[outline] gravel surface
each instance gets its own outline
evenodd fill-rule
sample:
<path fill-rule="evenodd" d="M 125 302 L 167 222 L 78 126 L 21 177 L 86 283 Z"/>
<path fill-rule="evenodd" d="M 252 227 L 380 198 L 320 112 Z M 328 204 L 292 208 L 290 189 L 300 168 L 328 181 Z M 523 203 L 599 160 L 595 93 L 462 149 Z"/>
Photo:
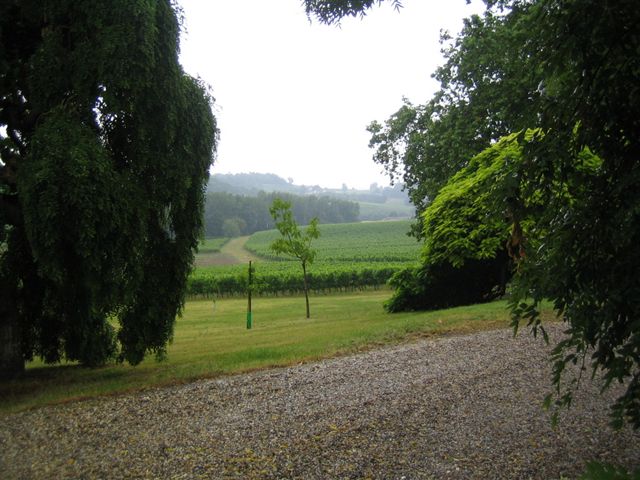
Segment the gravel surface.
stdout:
<path fill-rule="evenodd" d="M 549 388 L 549 366 L 545 344 L 524 333 L 514 339 L 509 329 L 467 335 L 428 339 L 321 362 L 203 381 L 187 385 L 44 408 L 3 417 L 0 432 L 0 477 L 7 479 L 100 478 L 275 478 L 326 479 L 341 478 L 410 479 L 470 478 L 489 479 L 546 479 L 573 478 L 583 470 L 586 460 L 597 459 L 640 468 L 640 432 L 613 432 L 608 426 L 607 405 L 617 392 L 601 396 L 596 386 L 585 380 L 569 413 L 561 415 L 559 426 L 552 429 L 549 416 L 540 405 Z"/>

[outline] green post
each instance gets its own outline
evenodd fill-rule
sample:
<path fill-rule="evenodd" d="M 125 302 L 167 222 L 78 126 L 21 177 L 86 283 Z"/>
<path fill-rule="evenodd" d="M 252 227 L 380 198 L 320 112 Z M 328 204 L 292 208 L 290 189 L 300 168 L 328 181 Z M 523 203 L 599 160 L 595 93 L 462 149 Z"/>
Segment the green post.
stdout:
<path fill-rule="evenodd" d="M 247 319 L 246 328 L 251 330 L 252 326 L 252 308 L 251 304 L 252 282 L 252 268 L 251 261 L 249 261 L 248 292 L 248 304 Z"/>

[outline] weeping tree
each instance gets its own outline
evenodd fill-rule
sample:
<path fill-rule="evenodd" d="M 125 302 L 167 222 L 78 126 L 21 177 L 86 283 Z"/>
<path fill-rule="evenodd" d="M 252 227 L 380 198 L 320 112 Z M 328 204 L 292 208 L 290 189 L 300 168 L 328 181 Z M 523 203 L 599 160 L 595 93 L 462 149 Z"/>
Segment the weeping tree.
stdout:
<path fill-rule="evenodd" d="M 50 364 L 67 358 L 92 367 L 116 358 L 137 365 L 148 352 L 162 357 L 172 336 L 175 318 L 183 306 L 185 285 L 202 225 L 203 195 L 217 140 L 217 127 L 211 111 L 212 99 L 203 84 L 185 74 L 178 63 L 179 19 L 172 1 L 117 0 L 105 3 L 80 0 L 7 0 L 0 5 L 0 315 L 0 374 L 7 378 L 23 371 L 24 362 L 38 355 Z"/>

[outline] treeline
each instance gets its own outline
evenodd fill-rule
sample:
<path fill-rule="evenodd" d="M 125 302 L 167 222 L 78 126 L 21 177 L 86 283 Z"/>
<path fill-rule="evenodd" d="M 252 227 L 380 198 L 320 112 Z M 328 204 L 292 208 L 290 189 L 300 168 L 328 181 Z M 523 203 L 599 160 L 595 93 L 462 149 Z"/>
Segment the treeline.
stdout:
<path fill-rule="evenodd" d="M 306 225 L 313 217 L 318 217 L 321 223 L 342 223 L 358 221 L 359 213 L 359 203 L 322 196 L 309 195 L 301 196 L 275 192 L 271 193 L 260 192 L 254 197 L 219 192 L 207 193 L 205 207 L 205 234 L 209 237 L 232 237 L 251 234 L 255 232 L 274 228 L 274 224 L 269 212 L 269 208 L 275 198 L 279 197 L 292 203 L 295 220 L 302 225 Z"/>

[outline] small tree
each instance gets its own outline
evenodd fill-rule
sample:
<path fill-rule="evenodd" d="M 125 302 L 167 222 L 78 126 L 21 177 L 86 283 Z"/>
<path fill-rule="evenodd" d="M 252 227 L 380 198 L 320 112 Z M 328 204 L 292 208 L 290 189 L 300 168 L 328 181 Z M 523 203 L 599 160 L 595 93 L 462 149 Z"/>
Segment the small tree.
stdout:
<path fill-rule="evenodd" d="M 306 317 L 310 319 L 310 313 L 308 293 L 307 266 L 312 264 L 317 252 L 311 248 L 311 243 L 313 239 L 317 239 L 320 235 L 318 227 L 318 217 L 312 219 L 308 227 L 303 231 L 300 230 L 294 218 L 291 209 L 291 203 L 283 200 L 279 198 L 275 198 L 270 209 L 270 213 L 274 220 L 276 227 L 282 236 L 273 242 L 269 248 L 276 254 L 284 254 L 295 258 L 301 262 L 303 273 L 303 279 L 306 307 Z"/>

